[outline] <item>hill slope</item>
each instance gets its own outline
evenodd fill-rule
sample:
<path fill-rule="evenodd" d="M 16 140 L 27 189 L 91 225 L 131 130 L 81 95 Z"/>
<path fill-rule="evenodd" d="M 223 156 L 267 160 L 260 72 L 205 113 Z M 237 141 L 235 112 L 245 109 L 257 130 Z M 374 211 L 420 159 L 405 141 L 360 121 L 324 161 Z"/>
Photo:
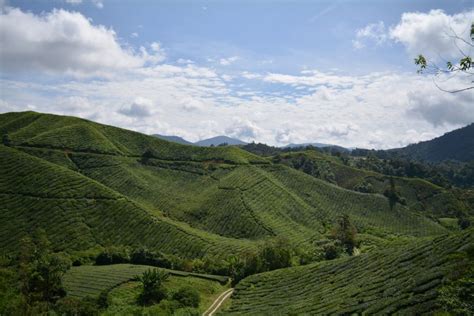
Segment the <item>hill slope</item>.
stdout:
<path fill-rule="evenodd" d="M 452 131 L 432 140 L 422 142 L 402 148 L 389 150 L 388 152 L 392 154 L 394 153 L 414 159 L 435 162 L 452 159 L 451 160 L 467 161 L 474 160 L 474 123 L 471 124 L 462 128 Z"/>
<path fill-rule="evenodd" d="M 250 276 L 238 284 L 233 295 L 232 305 L 225 314 L 251 315 L 324 314 L 386 314 L 409 315 L 431 313 L 441 308 L 437 300 L 438 290 L 447 279 L 463 273 L 472 266 L 472 256 L 474 235 L 472 231 L 451 237 L 444 236 L 431 240 L 421 240 L 410 244 L 363 255 L 299 267 L 278 270 Z"/>
<path fill-rule="evenodd" d="M 360 232 L 381 235 L 431 236 L 447 231 L 429 214 L 423 214 L 418 209 L 397 204 L 392 206 L 384 195 L 355 192 L 310 176 L 279 163 L 275 163 L 232 146 L 210 148 L 181 145 L 131 131 L 99 124 L 78 118 L 25 112 L 0 114 L 0 133 L 8 135 L 10 147 L 0 146 L 2 173 L 0 191 L 2 198 L 1 246 L 12 250 L 21 236 L 39 226 L 46 229 L 57 249 L 85 249 L 96 245 L 145 243 L 147 247 L 188 257 L 201 256 L 206 253 L 227 255 L 252 248 L 263 240 L 275 237 L 283 237 L 296 244 L 310 245 L 311 241 L 321 238 L 328 232 L 339 215 L 346 213 L 350 215 Z"/>

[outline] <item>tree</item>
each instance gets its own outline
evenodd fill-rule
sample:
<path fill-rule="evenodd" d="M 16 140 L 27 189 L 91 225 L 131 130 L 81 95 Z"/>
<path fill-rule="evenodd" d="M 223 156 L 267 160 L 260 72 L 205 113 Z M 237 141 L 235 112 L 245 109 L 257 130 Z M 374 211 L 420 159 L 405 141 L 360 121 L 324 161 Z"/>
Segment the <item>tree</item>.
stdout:
<path fill-rule="evenodd" d="M 449 35 L 453 40 L 454 44 L 462 56 L 458 62 L 446 61 L 446 66 L 442 67 L 433 62 L 428 60 L 424 55 L 420 54 L 414 59 L 415 65 L 419 66 L 418 73 L 428 73 L 432 74 L 436 77 L 442 74 L 454 75 L 459 74 L 465 74 L 469 78 L 474 75 L 474 74 L 471 70 L 474 66 L 472 57 L 462 50 L 456 42 L 460 42 L 471 48 L 474 48 L 474 22 L 472 22 L 470 30 L 470 42 L 460 36 L 452 29 Z M 434 80 L 435 85 L 442 91 L 452 93 L 456 93 L 468 90 L 474 89 L 474 80 L 470 79 L 469 86 L 458 89 L 444 89 Z"/>
<path fill-rule="evenodd" d="M 59 254 L 52 253 L 51 248 L 51 244 L 48 239 L 44 230 L 40 229 L 34 233 L 32 238 L 28 237 L 23 238 L 20 243 L 19 264 L 19 275 L 21 292 L 24 296 L 28 305 L 32 307 L 43 305 L 48 310 L 55 302 L 66 294 L 62 284 L 62 278 L 64 274 L 70 266 L 70 260 Z"/>
<path fill-rule="evenodd" d="M 332 232 L 333 239 L 340 241 L 343 246 L 348 254 L 352 256 L 355 246 L 356 248 L 356 238 L 357 230 L 350 221 L 349 215 L 345 214 L 338 217 L 336 225 Z"/>
<path fill-rule="evenodd" d="M 138 300 L 141 305 L 149 305 L 154 304 L 159 302 L 167 297 L 167 293 L 163 285 L 163 283 L 169 278 L 169 273 L 162 270 L 156 269 L 149 269 L 142 274 L 138 279 L 141 283 L 142 291 L 139 295 Z"/>

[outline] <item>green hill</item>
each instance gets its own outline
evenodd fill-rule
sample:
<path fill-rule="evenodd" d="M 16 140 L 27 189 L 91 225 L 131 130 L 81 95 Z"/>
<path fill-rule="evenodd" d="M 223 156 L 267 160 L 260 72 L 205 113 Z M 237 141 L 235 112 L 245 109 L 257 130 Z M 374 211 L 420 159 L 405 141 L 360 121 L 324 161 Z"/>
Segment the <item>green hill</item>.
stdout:
<path fill-rule="evenodd" d="M 463 234 L 416 241 L 405 246 L 399 246 L 367 254 L 299 267 L 278 270 L 250 276 L 238 284 L 235 290 L 230 308 L 223 315 L 299 315 L 356 314 L 379 314 L 412 315 L 431 314 L 443 307 L 450 308 L 442 303 L 439 296 L 441 287 L 451 279 L 456 279 L 473 269 L 473 251 L 474 235 L 472 230 Z"/>
<path fill-rule="evenodd" d="M 0 186 L 1 205 L 0 244 L 3 249 L 14 249 L 20 237 L 39 227 L 45 228 L 57 250 L 70 249 L 80 250 L 106 245 L 144 245 L 153 249 L 186 257 L 199 257 L 205 254 L 227 255 L 244 251 L 269 238 L 282 237 L 293 243 L 303 245 L 320 238 L 330 230 L 336 218 L 345 212 L 350 215 L 360 232 L 383 236 L 388 235 L 427 236 L 443 233 L 447 230 L 422 208 L 416 206 L 416 202 L 424 203 L 421 194 L 434 195 L 438 188 L 427 183 L 421 193 L 408 186 L 406 196 L 410 196 L 410 203 L 405 206 L 399 203 L 393 205 L 378 191 L 374 193 L 355 192 L 342 183 L 338 186 L 293 169 L 282 163 L 274 163 L 233 146 L 212 148 L 181 145 L 138 133 L 77 118 L 29 112 L 0 114 L 0 131 L 9 146 L 0 146 L 1 181 Z M 350 173 L 344 173 L 339 177 L 352 184 Z"/>
<path fill-rule="evenodd" d="M 342 187 L 350 190 L 369 193 L 384 194 L 385 191 L 390 188 L 390 181 L 392 180 L 401 198 L 403 198 L 409 208 L 440 218 L 447 217 L 458 217 L 472 212 L 470 205 L 467 200 L 458 196 L 457 192 L 437 186 L 425 180 L 416 178 L 392 177 L 375 172 L 362 169 L 358 169 L 345 164 L 340 158 L 321 153 L 313 150 L 307 150 L 309 151 L 285 153 L 278 155 L 272 159 L 279 162 L 311 175 L 317 178 L 328 181 Z"/>
<path fill-rule="evenodd" d="M 429 161 L 433 162 L 437 162 L 445 160 L 450 160 L 469 161 L 474 160 L 474 122 L 464 127 L 453 131 L 452 131 L 432 140 L 412 144 L 403 148 L 394 149 L 386 151 L 390 154 L 395 154 L 411 158 L 412 159 Z"/>

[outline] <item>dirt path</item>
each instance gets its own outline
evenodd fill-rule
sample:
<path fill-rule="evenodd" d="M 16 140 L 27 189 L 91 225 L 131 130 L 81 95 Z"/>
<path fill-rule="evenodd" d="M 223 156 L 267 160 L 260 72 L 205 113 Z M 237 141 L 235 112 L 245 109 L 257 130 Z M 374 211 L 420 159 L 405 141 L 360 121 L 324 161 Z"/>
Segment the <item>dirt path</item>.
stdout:
<path fill-rule="evenodd" d="M 234 290 L 235 289 L 231 288 L 220 294 L 219 296 L 213 303 L 203 314 L 203 316 L 212 316 L 219 308 L 227 298 L 231 296 Z"/>

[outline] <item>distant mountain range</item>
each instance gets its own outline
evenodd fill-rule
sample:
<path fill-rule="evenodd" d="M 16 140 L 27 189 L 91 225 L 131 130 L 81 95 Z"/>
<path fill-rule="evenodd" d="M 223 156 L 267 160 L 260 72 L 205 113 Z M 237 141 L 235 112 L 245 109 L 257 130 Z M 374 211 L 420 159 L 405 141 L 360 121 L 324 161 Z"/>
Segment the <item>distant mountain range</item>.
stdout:
<path fill-rule="evenodd" d="M 383 158 L 388 155 L 391 157 L 398 156 L 416 160 L 422 160 L 432 162 L 439 162 L 445 160 L 469 161 L 474 160 L 474 122 L 464 127 L 447 133 L 431 140 L 409 145 L 405 147 L 386 150 L 375 150 L 357 149 L 357 151 L 364 152 L 372 152 Z M 201 146 L 203 147 L 216 146 L 223 144 L 232 145 L 246 145 L 247 143 L 238 139 L 225 136 L 218 136 L 206 139 L 193 143 L 177 136 L 168 136 L 156 134 L 154 136 L 169 141 L 182 144 Z M 313 146 L 319 148 L 329 148 L 339 150 L 345 152 L 353 150 L 356 148 L 348 148 L 336 145 L 316 142 L 314 143 L 301 143 L 299 144 L 291 143 L 281 148 L 291 148 Z"/>
<path fill-rule="evenodd" d="M 396 154 L 417 160 L 423 160 L 433 162 L 439 162 L 445 160 L 469 161 L 474 160 L 474 122 L 464 127 L 447 133 L 441 136 L 428 141 L 420 142 L 416 144 L 412 144 L 402 148 L 387 150 L 391 154 L 396 153 Z"/>
<path fill-rule="evenodd" d="M 152 136 L 165 140 L 181 144 L 189 145 L 204 146 L 202 147 L 217 146 L 222 144 L 233 145 L 246 145 L 247 143 L 238 139 L 225 136 L 218 136 L 198 141 L 193 143 L 193 142 L 188 141 L 181 137 L 177 136 L 169 135 L 153 134 Z M 299 143 L 301 144 L 290 143 L 282 148 L 292 148 L 312 146 L 319 148 L 324 148 L 331 147 L 337 149 L 344 150 L 350 150 L 353 148 L 347 148 L 331 144 L 319 143 Z"/>
<path fill-rule="evenodd" d="M 225 136 L 218 136 L 198 141 L 194 143 L 188 141 L 181 137 L 177 136 L 171 136 L 156 134 L 151 135 L 153 136 L 165 140 L 181 144 L 190 145 L 200 146 L 205 147 L 214 146 L 218 146 L 222 144 L 233 145 L 243 145 L 248 144 L 238 139 Z"/>

